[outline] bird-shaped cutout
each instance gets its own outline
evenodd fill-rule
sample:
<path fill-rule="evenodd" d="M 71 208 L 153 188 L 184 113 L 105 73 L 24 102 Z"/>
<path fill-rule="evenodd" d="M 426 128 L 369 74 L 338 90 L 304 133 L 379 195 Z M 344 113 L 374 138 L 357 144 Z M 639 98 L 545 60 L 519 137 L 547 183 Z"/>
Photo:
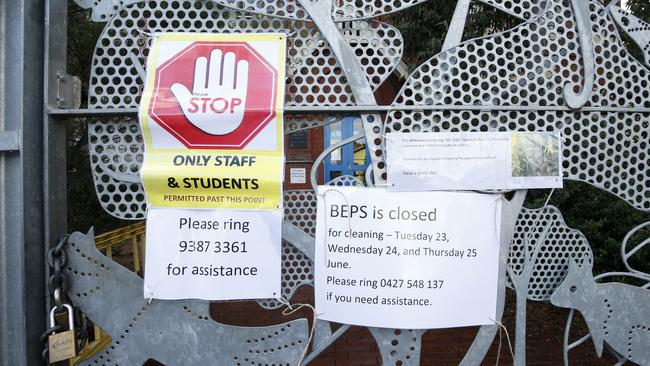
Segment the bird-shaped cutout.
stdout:
<path fill-rule="evenodd" d="M 209 301 L 150 301 L 143 298 L 143 282 L 140 277 L 101 254 L 95 247 L 93 230 L 87 234 L 75 233 L 70 236 L 65 247 L 68 260 L 65 270 L 68 295 L 74 306 L 80 309 L 91 320 L 111 336 L 112 344 L 82 363 L 86 365 L 139 365 L 152 358 L 167 365 L 238 365 L 262 364 L 293 365 L 305 349 L 308 338 L 308 323 L 305 318 L 277 325 L 262 327 L 240 327 L 221 324 L 212 320 L 209 314 Z"/>

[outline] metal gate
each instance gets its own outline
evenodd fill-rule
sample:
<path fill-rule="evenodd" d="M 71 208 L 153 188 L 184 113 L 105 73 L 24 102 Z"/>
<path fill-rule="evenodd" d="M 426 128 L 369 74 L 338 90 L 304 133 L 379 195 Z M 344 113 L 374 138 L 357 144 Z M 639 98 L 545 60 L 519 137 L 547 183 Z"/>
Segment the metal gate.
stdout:
<path fill-rule="evenodd" d="M 383 21 L 386 15 L 419 4 L 425 0 L 380 1 L 322 0 L 249 1 L 245 0 L 75 0 L 80 6 L 92 9 L 92 21 L 106 22 L 93 54 L 87 109 L 78 109 L 76 79 L 66 74 L 66 1 L 20 0 L 15 4 L 0 3 L 3 52 L 0 80 L 4 94 L 0 122 L 1 236 L 0 281 L 0 321 L 7 329 L 0 334 L 1 364 L 38 364 L 41 344 L 35 341 L 45 325 L 46 249 L 66 232 L 66 194 L 65 117 L 76 116 L 87 118 L 92 172 L 97 198 L 106 212 L 121 220 L 143 220 L 146 207 L 139 171 L 144 147 L 136 117 L 146 72 L 145 65 L 153 32 L 282 32 L 288 37 L 286 100 L 285 112 L 292 120 L 285 132 L 321 127 L 337 120 L 323 115 L 360 116 L 363 132 L 329 145 L 315 161 L 310 180 L 315 185 L 319 166 L 334 150 L 365 141 L 372 161 L 365 175 L 366 186 L 386 184 L 385 137 L 386 132 L 497 131 L 561 131 L 564 179 L 584 182 L 612 194 L 639 211 L 650 212 L 650 68 L 650 26 L 619 7 L 615 0 L 606 5 L 596 0 L 476 0 L 520 19 L 522 23 L 507 31 L 461 42 L 470 0 L 459 0 L 442 51 L 414 69 L 390 105 L 379 105 L 373 93 L 400 64 L 405 46 L 399 29 Z M 206 302 L 148 302 L 142 298 L 142 280 L 96 251 L 93 234 L 74 234 L 68 239 L 67 292 L 73 303 L 112 337 L 113 343 L 83 364 L 140 364 L 151 358 L 169 364 L 294 364 L 307 349 L 302 365 L 313 360 L 350 328 L 316 320 L 311 344 L 306 319 L 259 328 L 229 327 L 210 320 Z M 586 236 L 566 225 L 560 211 L 552 205 L 533 210 L 522 207 L 527 192 L 513 193 L 503 213 L 498 313 L 502 318 L 506 286 L 515 290 L 517 302 L 516 364 L 525 364 L 526 300 L 547 301 L 582 312 L 592 334 L 570 342 L 571 311 L 565 339 L 565 364 L 570 350 L 591 337 L 600 353 L 605 346 L 620 360 L 650 365 L 650 275 L 628 264 L 650 241 L 643 230 L 646 224 L 631 229 L 621 245 L 623 271 L 590 277 L 594 256 Z M 298 288 L 313 283 L 315 196 L 313 189 L 285 191 L 285 219 L 283 227 L 283 298 L 289 302 Z M 384 364 L 419 365 L 423 331 L 371 328 Z M 481 327 L 461 364 L 474 366 L 483 360 L 499 329 L 496 325 Z M 634 59 L 621 39 L 622 31 L 643 50 L 643 59 Z M 340 176 L 328 185 L 365 185 L 354 176 Z M 639 286 L 598 282 L 611 277 L 639 279 Z M 258 303 L 269 310 L 283 306 L 282 302 L 270 298 Z M 577 285 L 599 283 L 600 289 L 576 294 Z M 191 328 L 197 337 L 174 342 Z M 44 54 L 34 46 L 45 39 Z"/>

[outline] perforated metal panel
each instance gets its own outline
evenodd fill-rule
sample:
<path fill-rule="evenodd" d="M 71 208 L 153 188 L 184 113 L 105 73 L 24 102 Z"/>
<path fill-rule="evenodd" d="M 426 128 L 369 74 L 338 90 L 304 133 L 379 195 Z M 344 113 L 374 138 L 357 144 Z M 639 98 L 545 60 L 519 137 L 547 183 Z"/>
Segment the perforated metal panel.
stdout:
<path fill-rule="evenodd" d="M 394 12 L 414 5 L 426 1 L 424 0 L 407 0 L 403 1 L 397 0 L 376 1 L 366 0 L 357 1 L 353 0 L 344 0 L 340 1 L 326 0 L 322 0 L 318 2 L 317 6 L 331 9 L 333 19 L 337 21 L 369 18 Z M 273 1 L 220 0 L 214 0 L 224 5 L 258 14 L 268 15 L 278 17 L 294 19 L 309 19 L 309 16 L 301 4 L 299 0 Z"/>
<path fill-rule="evenodd" d="M 425 330 L 405 330 L 381 328 L 368 328 L 378 345 L 384 365 L 420 365 L 421 340 Z"/>
<path fill-rule="evenodd" d="M 567 274 L 569 262 L 572 260 L 580 264 L 584 262 L 593 263 L 593 256 L 590 245 L 582 233 L 567 226 L 559 210 L 551 205 L 538 209 L 523 209 L 517 221 L 508 259 L 508 264 L 515 276 L 524 275 L 524 271 L 527 270 L 528 281 L 528 299 L 539 301 L 548 300 Z"/>
<path fill-rule="evenodd" d="M 387 1 L 380 2 L 367 0 L 361 1 L 344 0 L 331 3 L 323 2 L 321 6 L 327 6 L 332 9 L 332 16 L 338 21 L 367 18 L 383 15 L 403 9 L 425 1 L 425 0 Z M 279 2 L 264 1 L 218 0 L 216 2 L 231 8 L 243 10 L 258 14 L 283 18 L 304 20 L 308 19 L 308 15 L 297 0 L 288 0 Z M 73 0 L 83 8 L 93 8 L 92 15 L 92 21 L 106 21 L 123 7 L 142 0 Z"/>
<path fill-rule="evenodd" d="M 282 21 L 261 16 L 252 16 L 228 9 L 211 2 L 188 1 L 174 1 L 142 2 L 124 8 L 108 24 L 98 42 L 93 60 L 89 91 L 89 107 L 101 109 L 138 107 L 143 86 L 142 69 L 149 51 L 151 32 L 205 32 L 218 30 L 225 33 L 242 32 L 280 32 L 288 34 L 288 56 L 286 98 L 288 104 L 301 105 L 354 105 L 354 98 L 340 65 L 316 28 L 303 21 Z M 134 119 L 97 120 L 88 126 L 95 185 L 100 202 L 107 212 L 121 219 L 140 219 L 144 217 L 145 207 L 143 189 L 139 184 L 139 165 L 142 160 L 142 138 Z M 402 40 L 398 31 L 389 25 L 374 21 L 340 22 L 338 28 L 355 53 L 372 87 L 377 87 L 387 78 L 400 60 L 402 53 Z M 137 161 L 137 165 L 131 164 L 124 171 L 125 165 L 116 162 Z M 121 122 L 127 128 L 117 128 Z M 115 127 L 103 127 L 104 123 Z M 311 126 L 325 123 L 315 122 Z"/>
<path fill-rule="evenodd" d="M 313 263 L 311 258 L 294 246 L 283 240 L 282 247 L 282 277 L 281 284 L 282 298 L 284 302 L 289 301 L 297 290 L 304 285 L 311 285 L 313 282 Z M 284 219 L 290 223 L 301 229 L 311 236 L 315 236 L 316 210 L 316 196 L 314 192 L 309 190 L 284 191 Z M 275 309 L 283 306 L 283 302 L 273 299 L 265 299 L 257 301 L 261 306 L 268 309 Z"/>
<path fill-rule="evenodd" d="M 125 108 L 138 106 L 143 86 L 142 75 L 138 74 L 136 59 L 140 66 L 145 65 L 153 33 L 172 32 L 204 32 L 243 33 L 278 32 L 287 34 L 288 41 L 287 54 L 287 65 L 286 102 L 290 105 L 353 105 L 352 93 L 340 65 L 316 28 L 304 21 L 286 21 L 260 16 L 254 16 L 225 8 L 212 2 L 187 1 L 153 1 L 136 3 L 119 12 L 107 25 L 97 44 L 91 74 L 89 93 L 89 106 L 93 108 Z M 340 22 L 338 26 L 344 38 L 354 50 L 371 85 L 375 87 L 388 77 L 401 58 L 403 45 L 402 37 L 396 29 L 384 23 L 374 21 Z"/>
<path fill-rule="evenodd" d="M 642 50 L 644 59 L 643 60 L 646 66 L 650 66 L 650 24 L 638 18 L 626 11 L 612 4 L 607 7 L 612 17 L 621 29 L 623 29 L 637 45 Z"/>
<path fill-rule="evenodd" d="M 313 263 L 312 259 L 288 242 L 284 241 L 282 245 L 283 250 L 282 255 L 282 280 L 281 285 L 282 293 L 282 297 L 285 302 L 291 299 L 293 295 L 301 286 L 313 284 Z M 310 190 L 292 190 L 284 192 L 284 219 L 290 223 L 301 229 L 311 236 L 315 237 L 317 198 L 315 192 Z M 327 184 L 334 186 L 349 185 L 362 186 L 362 183 L 356 178 L 349 176 L 340 176 Z M 274 299 L 265 299 L 257 302 L 263 307 L 271 309 L 282 307 L 283 303 Z M 312 248 L 315 243 L 311 243 Z"/>
<path fill-rule="evenodd" d="M 139 176 L 139 172 L 143 159 L 143 140 L 138 123 L 133 117 L 115 117 L 113 118 L 89 123 L 89 144 L 91 165 L 96 192 L 102 207 L 114 216 L 121 218 L 134 220 L 144 218 L 146 212 L 145 193 Z"/>
<path fill-rule="evenodd" d="M 316 209 L 316 195 L 314 191 L 310 190 L 291 190 L 284 193 L 285 204 L 284 215 L 285 220 L 297 226 L 310 235 L 315 237 Z"/>
<path fill-rule="evenodd" d="M 328 185 L 333 186 L 356 186 L 360 187 L 364 186 L 362 182 L 360 180 L 353 176 L 343 175 L 345 176 L 340 176 L 334 179 L 328 183 Z"/>
<path fill-rule="evenodd" d="M 565 178 L 583 181 L 615 194 L 638 209 L 650 210 L 650 182 L 647 172 L 650 161 L 648 150 L 650 114 L 633 112 L 635 107 L 646 108 L 650 106 L 650 75 L 647 69 L 629 55 L 622 45 L 615 25 L 605 9 L 595 1 L 590 2 L 596 77 L 588 106 L 596 110 L 578 112 L 566 111 L 564 96 L 566 83 L 574 91 L 580 90 L 584 72 L 575 23 L 569 20 L 573 10 L 567 1 L 551 3 L 542 15 L 505 33 L 467 42 L 434 57 L 422 65 L 412 74 L 394 102 L 394 106 L 459 106 L 457 110 L 407 110 L 389 112 L 386 124 L 386 132 L 488 131 L 522 130 L 527 131 L 560 131 L 563 135 L 563 166 Z M 620 112 L 598 111 L 599 108 L 621 108 Z M 473 106 L 476 110 L 463 110 L 463 106 Z M 506 110 L 489 110 L 492 106 Z"/>
<path fill-rule="evenodd" d="M 521 19 L 530 19 L 540 14 L 545 9 L 548 2 L 543 0 L 482 0 L 480 1 Z"/>

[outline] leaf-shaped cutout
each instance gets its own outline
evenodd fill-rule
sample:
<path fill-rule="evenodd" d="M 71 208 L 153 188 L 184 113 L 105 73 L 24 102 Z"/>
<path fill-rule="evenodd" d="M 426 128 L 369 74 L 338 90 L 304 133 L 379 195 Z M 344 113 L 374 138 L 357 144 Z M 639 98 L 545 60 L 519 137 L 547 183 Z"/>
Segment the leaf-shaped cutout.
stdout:
<path fill-rule="evenodd" d="M 650 108 L 650 71 L 626 52 L 615 25 L 604 7 L 595 1 L 590 1 L 590 18 L 594 36 L 595 78 L 591 99 L 587 106 L 595 109 L 590 111 L 569 111 L 563 100 L 563 91 L 567 81 L 579 88 L 583 83 L 581 56 L 577 30 L 556 21 L 572 14 L 570 2 L 554 3 L 540 16 L 505 32 L 465 42 L 430 59 L 412 73 L 393 103 L 394 111 L 388 112 L 385 132 L 490 131 L 560 131 L 563 135 L 563 172 L 566 179 L 583 181 L 616 195 L 638 209 L 650 211 L 650 154 L 646 153 L 650 145 L 650 113 L 634 112 L 634 108 Z M 424 110 L 399 110 L 401 106 L 422 106 Z M 438 104 L 445 107 L 436 110 Z M 618 108 L 630 108 L 627 112 Z"/>

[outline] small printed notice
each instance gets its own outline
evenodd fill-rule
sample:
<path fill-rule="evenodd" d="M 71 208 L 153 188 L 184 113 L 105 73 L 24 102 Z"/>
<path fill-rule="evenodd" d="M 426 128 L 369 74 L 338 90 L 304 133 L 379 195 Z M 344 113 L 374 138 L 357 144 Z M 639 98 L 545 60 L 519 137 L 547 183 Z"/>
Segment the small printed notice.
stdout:
<path fill-rule="evenodd" d="M 442 132 L 438 133 L 387 133 L 388 190 L 399 191 L 453 190 L 523 189 L 534 188 L 562 188 L 562 175 L 560 134 L 555 132 Z"/>
<path fill-rule="evenodd" d="M 302 184 L 306 183 L 306 168 L 290 168 L 290 183 L 295 184 Z"/>
<path fill-rule="evenodd" d="M 147 250 L 146 255 L 144 293 L 144 298 L 172 299 L 189 298 L 209 300 L 276 298 L 280 295 L 281 226 L 274 224 L 282 220 L 282 210 L 254 211 L 159 209 L 153 208 L 148 210 L 148 221 L 146 233 L 147 242 L 155 243 L 156 250 Z"/>
<path fill-rule="evenodd" d="M 446 192 L 388 192 L 382 189 L 369 189 L 350 187 L 322 187 L 318 188 L 318 204 L 315 263 L 315 300 L 317 318 L 325 320 L 356 325 L 406 329 L 425 329 L 494 324 L 496 313 L 498 274 L 501 195 Z"/>

